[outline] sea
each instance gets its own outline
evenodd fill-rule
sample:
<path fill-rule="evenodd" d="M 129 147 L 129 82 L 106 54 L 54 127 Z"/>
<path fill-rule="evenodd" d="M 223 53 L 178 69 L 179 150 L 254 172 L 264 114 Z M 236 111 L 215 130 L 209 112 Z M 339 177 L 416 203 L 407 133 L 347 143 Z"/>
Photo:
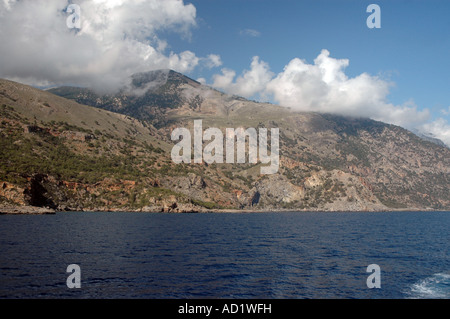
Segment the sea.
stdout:
<path fill-rule="evenodd" d="M 243 299 L 450 299 L 450 212 L 379 212 L 375 213 L 333 212 L 282 212 L 181 214 L 114 212 L 61 212 L 54 215 L 0 215 L 0 299 L 11 299 L 210 299 L 218 298 Z M 69 285 L 77 281 L 73 278 L 79 278 L 79 287 Z M 76 265 L 77 271 L 69 265 Z"/>

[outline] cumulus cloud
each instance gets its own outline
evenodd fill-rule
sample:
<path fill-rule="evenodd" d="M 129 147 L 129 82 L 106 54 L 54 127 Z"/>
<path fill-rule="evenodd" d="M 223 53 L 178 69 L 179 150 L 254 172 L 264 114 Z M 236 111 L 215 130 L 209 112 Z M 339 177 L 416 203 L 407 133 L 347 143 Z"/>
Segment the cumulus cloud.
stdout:
<path fill-rule="evenodd" d="M 46 84 L 71 84 L 95 87 L 101 89 L 113 89 L 123 85 L 131 74 L 149 70 L 169 68 L 186 73 L 203 64 L 210 68 L 220 65 L 220 56 L 199 57 L 192 51 L 177 52 L 165 52 L 169 44 L 158 36 L 158 31 L 173 32 L 185 38 L 189 38 L 191 29 L 196 26 L 196 8 L 191 4 L 186 4 L 181 0 L 80 0 L 76 2 L 81 7 L 81 29 L 77 30 L 67 28 L 66 21 L 69 15 L 66 11 L 68 0 L 3 0 L 0 4 L 0 60 L 0 77 L 21 80 L 33 85 Z"/>
<path fill-rule="evenodd" d="M 351 116 L 368 117 L 386 122 L 404 126 L 416 123 L 421 123 L 429 117 L 429 111 L 418 111 L 413 102 L 408 102 L 403 105 L 398 106 L 391 104 L 387 100 L 391 83 L 378 77 L 363 73 L 350 79 L 345 73 L 345 69 L 349 64 L 349 60 L 332 58 L 327 50 L 323 50 L 314 61 L 314 65 L 297 58 L 293 59 L 289 64 L 285 66 L 284 70 L 267 84 L 266 93 L 272 94 L 275 101 L 282 105 L 303 111 L 312 111 L 333 113 Z"/>
<path fill-rule="evenodd" d="M 420 131 L 423 132 L 427 133 L 433 137 L 437 138 L 444 142 L 446 145 L 450 147 L 450 125 L 447 120 L 443 119 L 444 118 L 439 118 L 431 122 L 427 123 L 426 123 L 420 126 Z"/>
<path fill-rule="evenodd" d="M 200 77 L 199 79 L 198 77 L 196 81 L 204 85 L 208 84 L 207 83 L 207 81 L 204 77 Z"/>
<path fill-rule="evenodd" d="M 221 57 L 219 55 L 215 54 L 210 54 L 204 59 L 205 61 L 205 66 L 211 69 L 212 68 L 218 67 L 222 65 Z"/>
<path fill-rule="evenodd" d="M 265 90 L 268 82 L 270 81 L 274 74 L 270 71 L 269 66 L 266 62 L 260 60 L 258 56 L 254 56 L 250 66 L 250 70 L 245 70 L 242 75 L 235 80 L 236 72 L 225 68 L 221 70 L 223 74 L 217 74 L 213 76 L 213 82 L 212 86 L 230 93 L 249 98 L 258 93 L 260 93 Z"/>
<path fill-rule="evenodd" d="M 282 106 L 290 107 L 295 110 L 330 113 L 358 117 L 365 117 L 409 128 L 426 127 L 449 145 L 448 136 L 450 129 L 441 121 L 429 123 L 431 115 L 428 109 L 419 110 L 413 101 L 407 101 L 401 105 L 395 105 L 389 102 L 387 98 L 392 83 L 379 77 L 364 73 L 354 77 L 348 77 L 345 72 L 345 68 L 349 65 L 349 59 L 337 59 L 330 57 L 330 51 L 322 50 L 312 64 L 298 58 L 294 58 L 284 67 L 283 71 L 275 75 L 270 70 L 269 65 L 257 57 L 253 58 L 250 69 L 243 72 L 241 76 L 236 77 L 236 72 L 229 69 L 222 69 L 222 73 L 214 75 L 212 86 L 230 93 L 248 97 L 269 98 Z"/>

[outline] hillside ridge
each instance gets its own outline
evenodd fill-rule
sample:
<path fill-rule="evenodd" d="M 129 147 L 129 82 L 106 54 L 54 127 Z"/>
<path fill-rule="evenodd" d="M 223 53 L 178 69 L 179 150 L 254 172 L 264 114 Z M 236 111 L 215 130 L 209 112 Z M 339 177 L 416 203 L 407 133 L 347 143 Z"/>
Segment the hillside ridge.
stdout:
<path fill-rule="evenodd" d="M 0 80 L 1 149 L 0 178 L 0 201 L 3 205 L 48 207 L 58 210 L 111 210 L 179 212 L 208 211 L 220 209 L 261 211 L 268 210 L 374 211 L 401 209 L 416 210 L 444 210 L 450 208 L 448 189 L 450 182 L 450 149 L 427 141 L 400 127 L 371 120 L 327 114 L 296 112 L 280 106 L 252 101 L 222 93 L 172 70 L 161 70 L 157 72 L 136 74 L 128 86 L 114 94 L 100 95 L 87 88 L 62 87 L 43 91 L 10 81 Z M 280 128 L 280 168 L 276 175 L 260 175 L 261 164 L 174 164 L 170 155 L 172 147 L 171 132 L 179 126 L 191 129 L 195 119 L 202 119 L 204 128 L 214 127 L 224 131 L 227 127 Z"/>

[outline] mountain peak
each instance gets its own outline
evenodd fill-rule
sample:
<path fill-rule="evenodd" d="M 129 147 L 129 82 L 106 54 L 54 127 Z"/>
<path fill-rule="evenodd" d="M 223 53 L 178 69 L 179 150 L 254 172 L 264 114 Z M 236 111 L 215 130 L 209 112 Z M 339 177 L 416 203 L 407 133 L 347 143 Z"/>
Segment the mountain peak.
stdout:
<path fill-rule="evenodd" d="M 169 82 L 173 84 L 188 84 L 197 87 L 202 84 L 180 73 L 170 69 L 159 69 L 145 72 L 136 73 L 131 76 L 131 82 L 132 88 L 155 88 L 160 87 Z"/>

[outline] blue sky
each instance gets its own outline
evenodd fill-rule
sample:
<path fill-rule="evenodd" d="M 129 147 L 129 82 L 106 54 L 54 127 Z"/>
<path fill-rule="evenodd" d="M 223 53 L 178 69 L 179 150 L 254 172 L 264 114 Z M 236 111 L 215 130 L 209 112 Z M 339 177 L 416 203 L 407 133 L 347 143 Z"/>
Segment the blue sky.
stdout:
<path fill-rule="evenodd" d="M 278 74 L 291 59 L 298 57 L 311 63 L 323 48 L 329 50 L 332 57 L 340 59 L 349 59 L 349 65 L 346 69 L 346 73 L 350 78 L 366 72 L 372 75 L 379 75 L 396 84 L 390 90 L 389 101 L 395 104 L 401 104 L 412 99 L 419 108 L 429 108 L 435 116 L 446 116 L 439 111 L 450 107 L 450 1 L 391 1 L 372 1 L 350 0 L 341 1 L 235 0 L 218 1 L 204 0 L 189 1 L 196 6 L 198 26 L 194 29 L 190 40 L 177 38 L 170 42 L 175 51 L 191 50 L 200 55 L 215 53 L 221 56 L 223 67 L 233 69 L 239 74 L 241 70 L 248 69 L 253 56 L 258 56 L 269 64 L 272 71 Z M 381 29 L 369 29 L 366 24 L 366 20 L 370 13 L 366 13 L 366 7 L 372 3 L 378 4 L 381 9 Z M 216 70 L 197 69 L 189 75 L 195 77 L 205 77 L 208 81 Z M 256 30 L 258 35 L 245 34 L 244 30 Z"/>

